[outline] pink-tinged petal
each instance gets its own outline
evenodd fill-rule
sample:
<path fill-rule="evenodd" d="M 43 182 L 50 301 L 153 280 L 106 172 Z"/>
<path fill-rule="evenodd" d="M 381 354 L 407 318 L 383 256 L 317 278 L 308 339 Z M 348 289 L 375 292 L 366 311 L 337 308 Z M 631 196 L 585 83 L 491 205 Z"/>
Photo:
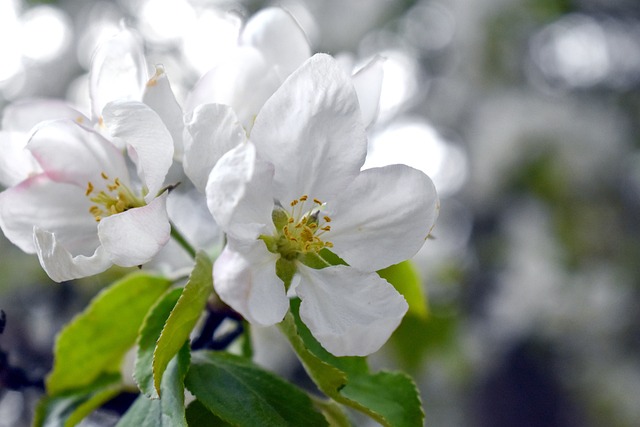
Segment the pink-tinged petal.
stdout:
<path fill-rule="evenodd" d="M 182 110 L 176 99 L 166 74 L 162 66 L 156 66 L 156 74 L 147 82 L 143 98 L 143 102 L 154 110 L 158 114 L 169 131 L 172 137 L 174 144 L 174 158 L 181 159 L 183 151 L 183 133 L 184 127 Z"/>
<path fill-rule="evenodd" d="M 205 104 L 198 107 L 186 117 L 186 125 L 189 135 L 185 142 L 185 153 L 183 163 L 185 172 L 199 191 L 204 192 L 210 172 L 219 159 L 228 151 L 246 141 L 246 134 L 233 109 L 229 106 L 217 104 Z"/>
<path fill-rule="evenodd" d="M 0 194 L 0 226 L 6 237 L 13 243 L 27 253 L 36 253 L 33 238 L 33 226 L 38 227 L 56 234 L 58 242 L 74 254 L 88 255 L 93 253 L 95 249 L 99 244 L 97 237 L 95 220 L 89 211 L 91 204 L 83 190 L 74 185 L 56 183 L 44 175 L 39 175 L 28 179 L 16 186 L 6 190 Z"/>
<path fill-rule="evenodd" d="M 163 184 L 173 160 L 174 147 L 171 135 L 159 115 L 148 106 L 140 102 L 132 101 L 115 101 L 106 105 L 103 111 L 104 122 L 111 135 L 124 141 L 135 150 L 137 164 L 141 179 L 148 189 L 148 193 L 145 197 L 145 201 L 149 202 L 156 197 Z"/>
<path fill-rule="evenodd" d="M 289 301 L 286 296 L 283 281 L 277 277 L 275 270 L 276 255 L 269 253 L 262 241 L 257 241 L 248 249 L 238 252 L 227 246 L 216 260 L 213 270 L 214 288 L 221 299 L 235 310 L 241 314 L 251 323 L 263 326 L 272 325 L 282 321 L 289 307 Z"/>
<path fill-rule="evenodd" d="M 383 68 L 384 58 L 376 55 L 372 60 L 359 70 L 352 77 L 355 89 L 357 93 L 362 115 L 363 122 L 367 127 L 373 123 L 377 116 L 379 108 L 379 104 L 383 77 Z"/>
<path fill-rule="evenodd" d="M 97 188 L 104 187 L 105 179 L 100 176 L 103 172 L 112 179 L 117 177 L 124 183 L 129 183 L 129 177 L 127 167 L 123 156 L 116 147 L 99 134 L 70 120 L 61 120 L 44 123 L 36 129 L 26 146 L 31 152 L 47 175 L 53 180 L 77 185 L 85 189 L 90 181 Z"/>
<path fill-rule="evenodd" d="M 92 107 L 93 120 L 98 121 L 106 104 L 115 100 L 142 100 L 143 91 L 148 78 L 148 71 L 143 51 L 142 42 L 137 35 L 128 30 L 123 30 L 113 37 L 100 44 L 96 49 L 92 57 L 90 73 L 90 95 Z"/>
<path fill-rule="evenodd" d="M 266 62 L 262 54 L 255 49 L 250 47 L 235 49 L 234 55 L 208 72 L 196 83 L 185 104 L 185 112 L 193 111 L 200 104 L 222 104 L 231 106 L 235 111 L 244 127 L 248 130 L 252 127 L 254 119 L 266 100 L 271 96 L 281 83 L 272 66 Z"/>
<path fill-rule="evenodd" d="M 142 207 L 131 209 L 119 214 L 112 215 L 101 220 L 98 226 L 98 236 L 109 257 L 114 264 L 125 267 L 130 267 L 144 264 L 153 258 L 162 248 L 170 238 L 170 227 L 166 207 L 166 192 L 147 205 Z"/>
<path fill-rule="evenodd" d="M 17 101 L 7 106 L 3 111 L 2 128 L 7 131 L 24 132 L 28 132 L 35 126 L 41 122 L 50 120 L 65 119 L 75 120 L 80 124 L 84 124 L 90 127 L 90 122 L 88 118 L 65 102 L 60 100 L 50 99 L 28 99 Z"/>
<path fill-rule="evenodd" d="M 283 80 L 311 56 L 311 51 L 307 37 L 299 24 L 291 14 L 280 8 L 265 8 L 254 15 L 247 23 L 240 36 L 240 43 L 255 47 L 262 53 L 268 63 L 273 64 L 279 77 Z"/>
<path fill-rule="evenodd" d="M 250 138 L 255 144 L 260 155 L 275 166 L 274 182 L 277 189 L 276 198 L 284 205 L 304 195 L 326 201 L 344 189 L 358 174 L 366 155 L 366 135 L 361 120 L 357 97 L 350 77 L 344 73 L 334 59 L 327 55 L 316 54 L 291 75 L 266 103 L 256 119 Z"/>
<path fill-rule="evenodd" d="M 350 186 L 346 188 L 328 209 L 327 214 L 332 218 L 331 231 L 324 236 L 335 245 L 332 250 L 352 266 L 365 271 L 375 271 L 410 258 L 422 247 L 436 220 L 439 208 L 439 203 L 435 188 L 431 180 L 422 172 L 405 165 L 391 165 L 386 167 L 369 169 L 362 172 Z"/>
<path fill-rule="evenodd" d="M 272 224 L 273 197 L 272 188 L 273 170 L 272 165 L 257 158 L 255 147 L 249 142 L 242 144 L 228 152 L 217 162 L 210 175 L 206 190 L 208 208 L 219 225 L 226 233 L 237 239 L 247 241 L 255 240 L 260 234 L 266 231 L 267 226 Z"/>
<path fill-rule="evenodd" d="M 299 266 L 301 280 L 296 290 L 302 301 L 300 307 L 300 317 L 312 334 L 326 350 L 337 356 L 366 356 L 376 351 L 385 343 L 401 321 L 408 308 L 407 303 L 394 287 L 374 273 L 364 273 L 347 266 L 335 266 L 317 270 L 303 266 Z"/>
<path fill-rule="evenodd" d="M 0 131 L 0 150 L 2 154 L 0 157 L 0 184 L 6 187 L 10 187 L 16 185 L 31 175 L 41 172 L 41 169 L 36 160 L 25 147 L 28 137 L 27 133 L 17 132 Z"/>
<path fill-rule="evenodd" d="M 94 253 L 90 256 L 79 255 L 73 256 L 56 238 L 56 234 L 34 227 L 33 234 L 38 257 L 41 265 L 50 278 L 56 282 L 60 282 L 94 275 L 102 272 L 109 268 L 112 264 L 102 246 L 98 246 Z"/>

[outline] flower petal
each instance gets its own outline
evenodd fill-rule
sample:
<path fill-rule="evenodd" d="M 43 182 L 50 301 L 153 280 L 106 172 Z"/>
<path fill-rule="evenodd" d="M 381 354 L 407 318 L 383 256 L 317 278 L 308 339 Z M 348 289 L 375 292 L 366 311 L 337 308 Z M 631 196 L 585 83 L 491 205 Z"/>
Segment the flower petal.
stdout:
<path fill-rule="evenodd" d="M 83 190 L 73 185 L 56 183 L 44 175 L 38 175 L 24 181 L 18 185 L 0 193 L 0 226 L 6 237 L 19 248 L 28 253 L 36 253 L 33 237 L 33 227 L 35 226 L 56 234 L 58 243 L 64 246 L 74 254 L 90 255 L 100 243 L 97 238 L 95 218 L 89 212 L 91 201 L 86 197 Z"/>
<path fill-rule="evenodd" d="M 199 248 L 209 249 L 213 247 L 221 248 L 222 233 L 208 210 L 205 197 L 193 187 L 185 182 L 170 192 L 167 199 L 167 211 L 172 224 L 194 247 Z"/>
<path fill-rule="evenodd" d="M 100 176 L 103 172 L 112 178 L 117 177 L 125 183 L 129 183 L 129 175 L 123 155 L 112 144 L 99 134 L 70 120 L 57 120 L 59 121 L 46 122 L 37 128 L 26 146 L 31 152 L 47 175 L 55 181 L 74 184 L 83 188 L 87 187 L 88 182 L 92 182 L 97 188 L 104 184 L 104 179 Z"/>
<path fill-rule="evenodd" d="M 251 136 L 260 155 L 275 166 L 274 182 L 277 189 L 276 197 L 283 205 L 305 194 L 324 201 L 331 198 L 347 186 L 358 174 L 366 154 L 366 135 L 361 120 L 357 97 L 350 78 L 329 55 L 316 54 L 291 75 L 266 103 L 256 119 Z"/>
<path fill-rule="evenodd" d="M 183 131 L 184 127 L 182 110 L 175 97 L 166 74 L 163 67 L 158 65 L 154 76 L 147 82 L 143 98 L 143 102 L 157 113 L 169 131 L 173 140 L 174 146 L 174 158 L 181 159 L 183 151 Z"/>
<path fill-rule="evenodd" d="M 391 334 L 400 323 L 408 308 L 406 301 L 389 283 L 382 279 L 375 273 L 364 273 L 347 266 L 333 266 L 318 270 L 299 266 L 301 280 L 296 290 L 301 299 L 300 316 L 313 335 L 324 348 L 336 356 L 366 356 L 378 350 L 388 339 Z"/>
<path fill-rule="evenodd" d="M 166 244 L 170 237 L 170 226 L 166 209 L 166 203 L 167 193 L 165 192 L 147 205 L 139 208 L 134 208 L 119 214 L 112 215 L 101 220 L 98 226 L 98 235 L 101 242 L 113 263 L 125 267 L 141 265 L 149 261 Z"/>
<path fill-rule="evenodd" d="M 69 119 L 74 120 L 81 124 L 85 124 L 89 125 L 89 119 L 63 101 L 51 99 L 36 99 L 19 100 L 7 106 L 3 111 L 2 128 L 7 131 L 28 132 L 37 124 L 44 121 L 62 119 Z"/>
<path fill-rule="evenodd" d="M 391 165 L 386 167 L 364 170 L 329 208 L 327 213 L 332 218 L 331 231 L 325 236 L 334 244 L 333 251 L 352 266 L 365 271 L 375 271 L 410 258 L 422 247 L 435 222 L 440 204 L 432 180 L 422 172 L 405 165 Z"/>
<path fill-rule="evenodd" d="M 92 256 L 87 256 L 81 255 L 73 256 L 56 238 L 56 234 L 34 227 L 33 236 L 39 260 L 42 267 L 52 280 L 60 282 L 90 276 L 100 273 L 109 268 L 112 264 L 103 247 L 99 245 Z"/>
<path fill-rule="evenodd" d="M 128 30 L 123 30 L 113 37 L 100 44 L 96 49 L 92 57 L 90 73 L 90 95 L 92 107 L 93 120 L 97 121 L 101 116 L 102 110 L 107 103 L 116 100 L 141 100 L 148 76 L 148 72 L 141 41 L 137 35 Z"/>
<path fill-rule="evenodd" d="M 217 293 L 223 301 L 241 314 L 251 323 L 266 326 L 275 324 L 281 321 L 289 308 L 289 301 L 286 296 L 283 281 L 276 276 L 275 269 L 276 256 L 267 251 L 263 241 L 256 241 L 250 248 L 239 252 L 233 250 L 228 244 L 216 261 L 213 268 L 214 286 Z"/>
<path fill-rule="evenodd" d="M 0 157 L 0 184 L 6 187 L 10 187 L 16 185 L 33 174 L 41 172 L 41 169 L 37 162 L 30 152 L 25 148 L 28 138 L 26 133 L 20 132 L 0 131 L 0 150 L 2 154 Z"/>
<path fill-rule="evenodd" d="M 262 54 L 252 47 L 237 48 L 231 57 L 208 72 L 196 83 L 185 104 L 185 112 L 193 111 L 198 105 L 211 103 L 228 105 L 232 107 L 247 130 L 251 129 L 254 119 L 266 100 L 271 96 L 281 83 L 272 66 L 266 62 Z"/>
<path fill-rule="evenodd" d="M 367 127 L 373 123 L 378 113 L 380 97 L 381 93 L 383 76 L 383 67 L 384 59 L 377 54 L 372 60 L 359 70 L 352 77 L 355 89 L 357 93 L 362 115 L 363 122 Z"/>
<path fill-rule="evenodd" d="M 240 36 L 240 42 L 254 47 L 261 51 L 267 62 L 274 65 L 279 77 L 283 80 L 311 56 L 311 50 L 305 33 L 292 15 L 283 9 L 274 7 L 264 9 L 254 15 L 246 24 Z"/>
<path fill-rule="evenodd" d="M 271 216 L 273 208 L 272 188 L 273 170 L 272 165 L 258 158 L 253 143 L 248 142 L 242 144 L 228 152 L 217 162 L 210 175 L 206 190 L 208 208 L 222 229 L 228 234 L 237 239 L 248 241 L 256 239 L 260 233 L 264 232 L 266 225 L 272 224 Z"/>
<path fill-rule="evenodd" d="M 106 105 L 103 111 L 104 122 L 112 136 L 122 139 L 135 150 L 140 176 L 148 191 L 144 201 L 148 203 L 155 198 L 162 187 L 166 176 L 172 163 L 174 148 L 172 138 L 170 133 L 156 112 L 143 103 L 134 101 L 115 101 Z"/>
<path fill-rule="evenodd" d="M 218 104 L 205 104 L 198 107 L 186 117 L 187 124 L 186 126 L 190 136 L 185 140 L 184 171 L 199 191 L 204 192 L 210 172 L 222 155 L 246 140 L 246 134 L 235 113 L 231 107 Z"/>

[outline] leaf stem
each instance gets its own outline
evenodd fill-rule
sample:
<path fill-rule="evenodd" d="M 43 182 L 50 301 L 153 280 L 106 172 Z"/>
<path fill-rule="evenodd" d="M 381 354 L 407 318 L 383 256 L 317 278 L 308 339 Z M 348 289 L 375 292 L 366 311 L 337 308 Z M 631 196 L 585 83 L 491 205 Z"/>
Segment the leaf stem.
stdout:
<path fill-rule="evenodd" d="M 196 251 L 189 243 L 185 238 L 177 229 L 173 223 L 171 225 L 171 235 L 174 239 L 191 257 L 195 259 L 196 255 Z"/>

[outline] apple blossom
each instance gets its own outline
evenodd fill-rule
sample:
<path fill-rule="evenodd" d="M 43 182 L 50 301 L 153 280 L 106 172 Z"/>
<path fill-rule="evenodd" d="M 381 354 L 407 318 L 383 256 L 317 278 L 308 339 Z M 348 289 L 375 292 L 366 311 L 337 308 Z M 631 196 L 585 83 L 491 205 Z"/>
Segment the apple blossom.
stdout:
<path fill-rule="evenodd" d="M 37 253 L 42 266 L 53 280 L 62 281 L 100 273 L 113 264 L 124 266 L 135 266 L 148 262 L 170 238 L 170 228 L 166 211 L 167 192 L 163 188 L 164 179 L 172 163 L 173 147 L 171 136 L 158 115 L 145 104 L 132 102 L 110 102 L 103 110 L 104 120 L 114 137 L 123 140 L 127 145 L 138 170 L 139 180 L 131 179 L 127 162 L 123 153 L 100 134 L 69 119 L 44 122 L 37 126 L 26 147 L 41 170 L 18 184 L 0 193 L 0 226 L 7 238 L 27 253 Z"/>
<path fill-rule="evenodd" d="M 432 181 L 422 172 L 401 164 L 361 171 L 366 153 L 366 134 L 352 80 L 329 55 L 317 54 L 307 61 L 289 77 L 261 109 L 255 120 L 249 141 L 241 143 L 222 156 L 210 174 L 206 188 L 209 209 L 219 225 L 227 233 L 228 243 L 213 267 L 214 286 L 221 299 L 254 324 L 271 325 L 281 321 L 289 307 L 287 294 L 295 293 L 301 300 L 300 317 L 323 347 L 335 355 L 367 355 L 378 350 L 400 322 L 407 309 L 407 302 L 389 283 L 379 277 L 375 271 L 410 258 L 422 246 L 434 223 L 438 209 L 438 200 Z M 328 250 L 338 255 L 348 265 L 330 265 L 326 260 Z"/>

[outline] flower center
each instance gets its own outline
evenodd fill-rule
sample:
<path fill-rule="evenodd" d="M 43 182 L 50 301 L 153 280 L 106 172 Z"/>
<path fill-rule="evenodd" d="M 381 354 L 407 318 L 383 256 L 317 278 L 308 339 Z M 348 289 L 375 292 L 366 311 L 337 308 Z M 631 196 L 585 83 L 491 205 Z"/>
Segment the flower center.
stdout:
<path fill-rule="evenodd" d="M 322 202 L 316 199 L 311 199 L 312 207 L 307 207 L 308 195 L 304 195 L 292 201 L 289 210 L 279 207 L 274 210 L 272 215 L 277 234 L 269 239 L 264 239 L 270 251 L 280 253 L 284 259 L 293 260 L 301 254 L 316 253 L 325 248 L 330 248 L 334 246 L 325 236 L 331 229 L 331 217 L 321 214 Z"/>
<path fill-rule="evenodd" d="M 96 191 L 94 184 L 89 180 L 85 194 L 95 205 L 90 206 L 89 211 L 94 217 L 97 223 L 103 218 L 111 215 L 121 213 L 132 208 L 144 206 L 145 204 L 143 200 L 135 196 L 131 190 L 125 185 L 123 185 L 117 177 L 111 180 L 106 173 L 102 172 L 101 176 L 104 181 L 105 190 Z"/>

